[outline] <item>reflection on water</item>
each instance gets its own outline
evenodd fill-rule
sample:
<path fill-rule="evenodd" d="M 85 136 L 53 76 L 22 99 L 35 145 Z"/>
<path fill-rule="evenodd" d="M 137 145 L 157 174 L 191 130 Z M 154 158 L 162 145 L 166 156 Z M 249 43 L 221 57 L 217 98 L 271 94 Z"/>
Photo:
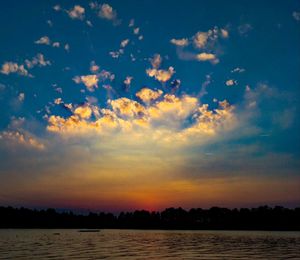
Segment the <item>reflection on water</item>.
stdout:
<path fill-rule="evenodd" d="M 300 259 L 300 232 L 271 232 L 249 231 L 151 231 L 129 230 L 102 230 L 98 233 L 80 233 L 75 230 L 0 230 L 0 259 L 102 259 L 107 258 L 114 259 L 118 258 L 127 259 L 161 259 L 165 258 L 176 259 L 286 259 Z"/>

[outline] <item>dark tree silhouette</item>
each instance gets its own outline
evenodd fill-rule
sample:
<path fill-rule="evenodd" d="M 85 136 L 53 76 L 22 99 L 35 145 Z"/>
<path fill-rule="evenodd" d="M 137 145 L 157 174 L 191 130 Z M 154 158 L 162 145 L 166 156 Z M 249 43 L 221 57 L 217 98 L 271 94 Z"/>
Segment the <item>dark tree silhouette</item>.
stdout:
<path fill-rule="evenodd" d="M 117 216 L 110 213 L 93 213 L 91 212 L 87 215 L 76 214 L 69 212 L 58 213 L 55 209 L 39 210 L 35 210 L 23 208 L 0 207 L 0 228 L 110 228 L 133 229 L 177 229 L 200 230 L 206 229 L 221 230 L 300 230 L 300 208 L 289 209 L 278 206 L 273 208 L 266 206 L 255 208 L 230 209 L 217 207 L 213 207 L 209 209 L 193 208 L 188 211 L 181 208 L 168 208 L 161 212 L 151 212 L 144 210 L 137 210 L 133 212 L 122 212 Z"/>

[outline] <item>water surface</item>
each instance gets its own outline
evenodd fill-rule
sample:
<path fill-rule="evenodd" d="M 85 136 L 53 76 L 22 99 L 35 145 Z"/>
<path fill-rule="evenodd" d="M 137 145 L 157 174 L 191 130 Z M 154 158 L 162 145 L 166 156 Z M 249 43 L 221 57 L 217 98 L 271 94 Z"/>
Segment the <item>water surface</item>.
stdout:
<path fill-rule="evenodd" d="M 0 259 L 116 259 L 120 258 L 125 259 L 162 259 L 166 258 L 173 259 L 300 259 L 300 232 L 239 231 L 169 231 L 153 230 L 149 231 L 141 230 L 102 230 L 98 233 L 81 233 L 76 230 L 71 230 L 61 229 L 57 230 L 31 229 L 26 230 L 18 229 L 5 229 L 0 231 Z"/>

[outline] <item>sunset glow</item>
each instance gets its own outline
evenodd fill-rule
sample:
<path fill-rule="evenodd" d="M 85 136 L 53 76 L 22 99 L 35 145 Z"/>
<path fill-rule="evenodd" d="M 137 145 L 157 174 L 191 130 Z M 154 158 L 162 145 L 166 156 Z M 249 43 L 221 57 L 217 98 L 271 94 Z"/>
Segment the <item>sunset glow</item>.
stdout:
<path fill-rule="evenodd" d="M 300 2 L 275 1 L 270 9 L 268 2 L 252 2 L 252 9 L 243 1 L 155 1 L 116 1 L 100 2 L 79 0 L 75 1 L 6 1 L 1 3 L 0 80 L 0 205 L 89 210 L 101 210 L 113 212 L 138 209 L 160 210 L 170 206 L 187 208 L 219 206 L 230 207 L 269 205 L 297 206 L 300 202 L 300 123 L 298 119 L 300 86 Z"/>

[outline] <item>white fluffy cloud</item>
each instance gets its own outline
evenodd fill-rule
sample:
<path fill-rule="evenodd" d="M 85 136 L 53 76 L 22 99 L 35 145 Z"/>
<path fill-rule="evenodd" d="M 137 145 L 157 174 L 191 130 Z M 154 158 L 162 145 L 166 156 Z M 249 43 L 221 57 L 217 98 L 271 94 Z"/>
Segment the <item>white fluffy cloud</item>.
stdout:
<path fill-rule="evenodd" d="M 171 42 L 173 44 L 177 46 L 184 47 L 188 45 L 189 45 L 189 40 L 187 38 L 183 38 L 181 39 L 171 39 L 170 43 Z"/>
<path fill-rule="evenodd" d="M 200 105 L 199 101 L 196 97 L 185 95 L 179 97 L 169 94 L 162 95 L 162 91 L 144 88 L 135 94 L 143 102 L 141 103 L 124 97 L 107 101 L 109 108 L 103 108 L 87 104 L 76 108 L 71 116 L 67 118 L 53 115 L 49 117 L 47 130 L 64 136 L 85 135 L 89 133 L 94 133 L 101 136 L 111 136 L 114 138 L 122 138 L 126 136 L 130 136 L 137 142 L 146 140 L 162 144 L 166 143 L 189 144 L 205 142 L 211 137 L 218 135 L 235 127 L 236 123 L 236 119 L 234 113 L 234 107 L 226 101 L 219 102 L 219 107 L 209 111 L 208 105 L 204 104 Z"/>
<path fill-rule="evenodd" d="M 155 54 L 150 60 L 152 66 L 153 67 L 146 70 L 146 74 L 150 77 L 154 77 L 157 80 L 163 83 L 164 83 L 171 79 L 171 78 L 175 72 L 174 68 L 171 65 L 167 70 L 159 69 L 160 65 L 161 67 L 162 60 L 161 56 L 159 54 Z"/>
<path fill-rule="evenodd" d="M 74 82 L 78 84 L 81 83 L 82 83 L 86 86 L 89 91 L 93 91 L 95 87 L 96 89 L 98 86 L 97 84 L 99 80 L 97 76 L 98 75 L 92 74 L 91 75 L 77 76 L 73 78 Z"/>
<path fill-rule="evenodd" d="M 26 65 L 28 69 L 30 69 L 36 66 L 42 67 L 46 66 L 51 65 L 51 62 L 45 59 L 44 55 L 40 53 L 37 54 L 37 55 L 30 60 L 26 59 L 25 62 Z"/>
<path fill-rule="evenodd" d="M 129 76 L 127 76 L 123 82 L 126 86 L 130 86 L 131 82 L 133 79 L 133 77 Z"/>
<path fill-rule="evenodd" d="M 122 41 L 121 42 L 120 46 L 123 48 L 125 48 L 128 44 L 130 40 L 128 39 L 126 39 Z"/>
<path fill-rule="evenodd" d="M 219 63 L 220 48 L 219 47 L 221 39 L 225 39 L 229 38 L 229 34 L 228 29 L 215 27 L 207 31 L 199 31 L 193 36 L 189 38 L 184 38 L 176 40 L 177 39 L 173 39 L 169 42 L 182 48 L 177 48 L 177 53 L 179 58 L 183 60 L 197 60 L 202 62 L 207 61 L 211 62 L 213 64 Z M 186 52 L 185 47 L 189 45 L 192 41 L 194 49 L 193 51 L 190 50 Z M 199 54 L 199 50 L 201 51 Z"/>
<path fill-rule="evenodd" d="M 157 90 L 155 91 L 148 88 L 143 88 L 135 94 L 140 99 L 145 103 L 148 104 L 153 101 L 157 99 L 163 94 L 162 90 Z"/>
<path fill-rule="evenodd" d="M 74 114 L 79 116 L 80 118 L 87 119 L 91 117 L 92 113 L 92 109 L 88 106 L 81 106 L 77 107 L 74 111 Z"/>
<path fill-rule="evenodd" d="M 94 91 L 95 88 L 98 88 L 98 84 L 99 82 L 112 81 L 115 79 L 115 75 L 114 74 L 110 72 L 105 70 L 100 70 L 102 71 L 98 72 L 99 68 L 99 66 L 97 66 L 95 62 L 91 62 L 90 67 L 90 71 L 96 74 L 90 74 L 86 75 L 78 76 L 73 77 L 73 81 L 78 84 L 82 83 L 86 86 L 89 91 Z"/>
<path fill-rule="evenodd" d="M 213 63 L 214 64 L 218 63 L 219 61 L 219 60 L 216 56 L 215 54 L 203 52 L 204 53 L 197 54 L 197 57 L 196 55 L 197 60 L 202 61 L 209 61 Z"/>
<path fill-rule="evenodd" d="M 146 72 L 149 77 L 153 77 L 157 80 L 163 83 L 164 83 L 171 79 L 171 78 L 175 72 L 174 68 L 170 66 L 167 70 L 158 69 L 152 68 L 154 69 L 147 69 Z"/>
<path fill-rule="evenodd" d="M 227 80 L 225 83 L 227 86 L 232 86 L 237 85 L 237 81 L 232 79 Z"/>
<path fill-rule="evenodd" d="M 39 39 L 40 40 L 35 41 L 35 44 L 41 44 L 50 45 L 51 42 L 48 36 L 44 36 Z"/>
<path fill-rule="evenodd" d="M 78 5 L 76 5 L 68 11 L 67 12 L 70 18 L 75 19 L 83 20 L 85 15 L 85 10 L 82 6 Z"/>
<path fill-rule="evenodd" d="M 37 66 L 42 67 L 46 66 L 51 65 L 51 62 L 45 59 L 44 55 L 40 53 L 38 53 L 38 54 L 31 59 L 31 60 L 26 59 L 24 63 L 26 64 L 20 64 L 13 62 L 10 61 L 3 64 L 0 72 L 3 74 L 8 75 L 12 73 L 16 73 L 19 75 L 23 76 L 34 77 L 27 71 Z"/>
<path fill-rule="evenodd" d="M 40 39 L 34 42 L 36 44 L 43 45 L 47 45 L 51 46 L 50 45 L 55 48 L 60 48 L 61 44 L 60 42 L 56 41 L 52 42 L 50 38 L 47 36 L 42 36 Z M 67 44 L 66 45 L 65 43 L 64 48 L 67 52 L 69 49 L 69 45 Z"/>
<path fill-rule="evenodd" d="M 6 63 L 2 64 L 1 73 L 7 75 L 11 74 L 12 73 L 16 73 L 23 76 L 28 76 L 29 74 L 27 69 L 25 69 L 24 65 L 20 65 L 14 62 L 4 62 Z"/>
<path fill-rule="evenodd" d="M 21 102 L 23 102 L 25 98 L 25 94 L 24 93 L 20 93 L 18 96 L 18 100 Z"/>
<path fill-rule="evenodd" d="M 110 5 L 105 3 L 103 4 L 99 4 L 96 2 L 91 2 L 90 5 L 91 9 L 96 11 L 98 16 L 99 17 L 103 19 L 109 20 L 113 22 L 115 26 L 116 25 L 120 23 L 120 22 L 117 17 L 117 13 Z"/>

